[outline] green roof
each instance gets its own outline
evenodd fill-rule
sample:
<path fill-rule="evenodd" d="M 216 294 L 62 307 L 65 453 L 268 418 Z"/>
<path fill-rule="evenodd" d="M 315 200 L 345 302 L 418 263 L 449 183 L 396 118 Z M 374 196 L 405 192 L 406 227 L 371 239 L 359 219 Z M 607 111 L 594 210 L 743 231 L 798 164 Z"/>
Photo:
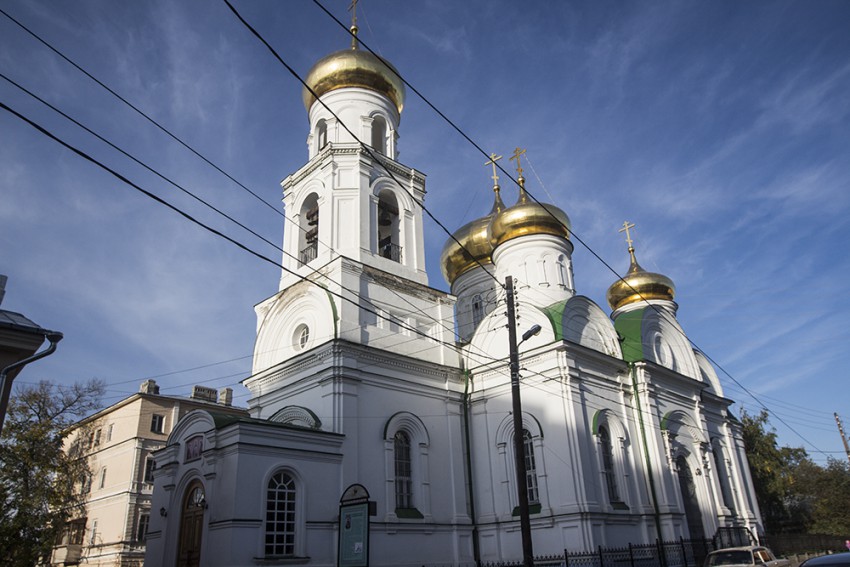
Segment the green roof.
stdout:
<path fill-rule="evenodd" d="M 626 362 L 634 362 L 644 360 L 642 334 L 641 332 L 643 319 L 646 307 L 620 314 L 615 321 L 615 328 L 622 341 L 621 346 L 623 358 Z"/>

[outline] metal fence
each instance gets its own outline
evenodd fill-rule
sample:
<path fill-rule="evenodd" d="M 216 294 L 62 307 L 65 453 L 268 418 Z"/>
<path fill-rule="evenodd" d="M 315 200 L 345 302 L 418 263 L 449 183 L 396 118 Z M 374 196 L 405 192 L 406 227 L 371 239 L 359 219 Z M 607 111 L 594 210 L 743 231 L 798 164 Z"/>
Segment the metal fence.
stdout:
<path fill-rule="evenodd" d="M 846 550 L 842 537 L 805 534 L 786 534 L 762 536 L 758 539 L 745 528 L 723 528 L 711 539 L 660 541 L 654 543 L 604 548 L 600 546 L 595 550 L 574 552 L 565 549 L 563 555 L 534 557 L 534 567 L 701 567 L 709 552 L 722 548 L 760 544 L 770 547 L 778 557 L 807 552 L 823 553 Z M 523 561 L 510 562 L 482 562 L 480 567 L 522 567 Z"/>

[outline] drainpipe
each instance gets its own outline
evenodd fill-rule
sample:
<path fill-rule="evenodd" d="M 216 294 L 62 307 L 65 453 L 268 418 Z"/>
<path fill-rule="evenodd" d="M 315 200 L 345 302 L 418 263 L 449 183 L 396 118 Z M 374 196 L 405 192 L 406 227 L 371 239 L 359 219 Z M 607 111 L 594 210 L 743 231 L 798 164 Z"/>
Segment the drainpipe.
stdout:
<path fill-rule="evenodd" d="M 29 357 L 14 363 L 4 368 L 0 372 L 0 433 L 1 435 L 6 414 L 12 386 L 13 378 L 8 378 L 11 373 L 25 366 L 30 363 L 50 355 L 55 351 L 58 342 L 62 340 L 63 336 L 62 332 L 49 331 L 45 331 L 44 336 L 50 343 L 48 348 Z"/>
<path fill-rule="evenodd" d="M 466 449 L 465 454 L 467 478 L 467 487 L 470 513 L 472 522 L 472 529 L 473 557 L 476 566 L 480 565 L 480 546 L 475 507 L 471 453 L 470 430 L 469 416 L 470 398 L 469 387 L 471 379 L 469 370 L 464 370 L 465 383 L 465 387 L 463 395 L 463 409 L 464 431 Z"/>
<path fill-rule="evenodd" d="M 629 362 L 629 372 L 631 377 L 634 395 L 637 408 L 638 418 L 643 448 L 644 457 L 646 466 L 654 512 L 653 516 L 657 535 L 657 541 L 663 541 L 660 519 L 660 514 L 651 459 L 649 454 L 643 414 L 637 384 L 636 369 L 633 362 Z"/>

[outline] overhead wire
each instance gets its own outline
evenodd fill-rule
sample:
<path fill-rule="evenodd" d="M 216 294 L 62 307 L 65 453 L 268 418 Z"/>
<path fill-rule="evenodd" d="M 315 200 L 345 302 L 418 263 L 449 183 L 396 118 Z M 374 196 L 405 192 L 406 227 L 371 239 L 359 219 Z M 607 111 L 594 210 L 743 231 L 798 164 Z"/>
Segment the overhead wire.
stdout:
<path fill-rule="evenodd" d="M 71 60 L 11 16 L 0 8 L 0 12 L 49 48 L 111 93 L 127 104 L 170 136 L 189 149 L 210 165 L 241 186 L 253 195 L 265 203 L 281 215 L 284 214 L 276 208 L 265 201 L 246 187 L 243 186 L 220 168 L 202 156 L 183 142 L 173 134 L 137 108 Z M 442 117 L 485 156 L 490 157 L 481 148 L 447 117 L 429 102 L 421 93 L 400 77 L 408 87 L 425 101 L 436 112 Z M 739 382 L 724 368 L 706 354 L 705 356 L 744 391 L 748 394 L 764 409 L 772 414 L 776 413 L 771 410 L 751 392 Z M 616 275 L 616 271 L 609 265 L 584 242 L 574 231 L 570 230 L 570 233 L 587 249 L 610 270 Z M 227 4 L 248 27 L 255 33 L 278 58 L 281 63 L 285 64 L 267 42 L 260 37 L 239 15 L 230 3 L 225 0 Z M 813 447 L 815 446 L 783 421 L 778 415 L 777 417 L 783 424 Z M 317 5 L 345 29 L 345 25 L 340 22 L 316 0 L 314 1 Z M 453 236 L 423 205 L 423 208 L 439 226 L 451 236 Z M 500 166 L 496 166 L 516 183 L 518 182 Z M 531 193 L 526 190 L 526 192 L 535 202 L 540 203 Z M 688 338 L 689 342 L 696 348 L 700 348 L 692 340 Z M 369 48 L 360 39 L 359 41 L 364 47 Z M 367 151 L 369 151 L 367 146 L 361 142 Z M 501 282 L 495 282 L 501 286 Z M 405 188 L 397 181 L 402 188 Z M 392 177 L 392 172 L 388 172 Z"/>
<path fill-rule="evenodd" d="M 12 16 L 0 8 L 0 12 L 26 32 L 107 91 L 146 119 L 239 186 L 259 199 L 263 200 L 257 194 L 211 161 L 104 83 Z M 279 246 L 230 216 L 161 174 L 77 121 L 46 101 L 7 77 L 3 78 L 49 107 L 88 132 L 169 183 L 265 242 L 296 261 L 300 260 Z M 443 322 L 438 320 L 393 290 L 389 290 L 422 314 L 453 334 L 455 328 L 450 328 Z M 357 140 L 376 162 L 381 164 L 390 176 L 403 190 L 408 191 L 384 164 L 371 151 L 368 146 L 354 136 Z M 408 192 L 415 202 L 439 224 L 429 211 Z M 295 222 L 274 206 L 271 207 L 289 222 Z M 301 231 L 307 230 L 298 223 L 294 223 Z M 334 248 L 325 244 L 333 254 Z M 313 273 L 319 273 L 314 268 Z M 352 290 L 346 290 L 356 295 Z M 267 205 L 271 206 L 268 202 L 263 201 Z"/>
<path fill-rule="evenodd" d="M 424 96 L 397 71 L 391 67 L 386 67 L 392 72 L 426 104 L 459 134 L 485 157 L 490 157 L 475 141 Z M 622 282 L 626 284 L 632 292 L 639 296 L 643 301 L 647 300 L 621 276 L 571 228 L 567 226 L 546 207 L 541 207 L 603 265 Z M 724 374 L 741 388 L 758 404 L 768 412 L 773 413 L 768 407 L 724 368 L 703 351 L 695 342 L 682 332 L 685 339 L 698 350 Z M 337 18 L 318 0 L 312 0 L 318 7 L 373 55 L 377 55 L 342 22 Z M 529 197 L 539 205 L 543 205 L 533 194 L 520 185 L 519 181 L 515 179 L 499 164 L 494 165 L 517 185 L 521 187 Z M 821 451 L 801 434 L 785 422 L 779 415 L 775 417 L 791 431 L 816 450 Z M 647 305 L 659 314 L 661 313 L 657 307 L 647 301 Z M 228 0 L 223 0 L 229 4 Z"/>
<path fill-rule="evenodd" d="M 359 143 L 361 149 L 369 155 L 373 162 L 379 164 L 400 189 L 408 195 L 428 216 L 438 226 L 455 242 L 474 259 L 477 264 L 483 268 L 484 266 L 474 255 L 470 254 L 466 248 L 446 226 L 431 213 L 429 209 L 410 192 L 398 179 L 382 160 L 390 158 L 379 158 L 371 148 L 361 140 L 317 94 L 301 77 L 278 53 L 254 27 L 249 24 L 228 0 L 223 0 L 241 23 L 267 48 L 272 55 L 305 88 L 316 100 L 315 104 L 319 104 L 336 119 L 339 125 L 355 140 Z M 486 274 L 495 281 L 496 285 L 504 287 L 490 272 L 485 270 Z"/>
<path fill-rule="evenodd" d="M 148 165 L 72 117 L 58 108 L 0 72 L 0 77 L 40 102 L 133 161 L 181 191 L 265 242 L 287 256 L 297 261 L 299 259 L 275 243 L 262 236 L 229 215 Z M 392 289 L 388 290 L 414 308 L 416 312 L 428 318 L 453 334 L 454 330 L 441 321 L 414 305 L 411 301 Z M 311 273 L 327 279 L 330 277 L 311 267 Z M 377 309 L 378 308 L 374 303 L 360 295 L 360 298 Z M 357 292 L 343 286 L 339 287 L 357 296 Z M 299 229 L 306 232 L 305 228 L 298 223 L 294 223 Z M 284 217 L 291 223 L 295 220 Z M 408 316 L 414 312 L 403 313 Z M 375 282 L 374 278 L 370 277 L 370 281 Z M 333 247 L 327 247 L 333 252 Z"/>
<path fill-rule="evenodd" d="M 0 7 L 0 12 L 10 20 L 34 38 L 85 75 L 101 87 L 118 99 L 160 130 L 209 165 L 278 214 L 283 215 L 280 210 L 234 178 L 220 167 L 193 148 L 176 135 L 100 80 L 86 70 L 33 31 L 20 22 Z"/>
<path fill-rule="evenodd" d="M 65 141 L 43 127 L 8 106 L 0 101 L 0 108 L 12 114 L 40 132 L 79 156 L 104 170 L 124 183 L 180 215 L 184 218 L 256 257 L 281 269 L 302 281 L 318 285 L 313 281 L 285 267 L 280 263 L 252 249 L 244 244 L 195 218 L 175 205 L 136 184 L 121 174 L 79 149 Z M 393 322 L 408 330 L 452 349 L 457 349 L 456 343 L 439 340 L 420 330 L 384 315 L 377 311 L 368 309 L 356 301 L 339 293 L 323 287 L 325 291 L 379 318 Z"/>

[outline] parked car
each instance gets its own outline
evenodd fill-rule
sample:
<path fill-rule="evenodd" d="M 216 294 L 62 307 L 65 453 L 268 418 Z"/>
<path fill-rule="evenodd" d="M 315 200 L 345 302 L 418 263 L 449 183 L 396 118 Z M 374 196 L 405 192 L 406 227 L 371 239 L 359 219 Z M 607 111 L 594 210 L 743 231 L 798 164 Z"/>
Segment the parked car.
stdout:
<path fill-rule="evenodd" d="M 761 546 L 746 546 L 744 547 L 726 548 L 711 552 L 706 558 L 704 563 L 704 567 L 726 567 L 730 566 L 741 567 L 765 566 L 768 567 L 790 567 L 790 561 L 786 559 L 777 559 L 768 548 Z"/>
<path fill-rule="evenodd" d="M 803 562 L 800 567 L 828 567 L 850 566 L 850 552 L 841 552 L 843 553 L 838 553 L 820 556 L 809 559 Z"/>

